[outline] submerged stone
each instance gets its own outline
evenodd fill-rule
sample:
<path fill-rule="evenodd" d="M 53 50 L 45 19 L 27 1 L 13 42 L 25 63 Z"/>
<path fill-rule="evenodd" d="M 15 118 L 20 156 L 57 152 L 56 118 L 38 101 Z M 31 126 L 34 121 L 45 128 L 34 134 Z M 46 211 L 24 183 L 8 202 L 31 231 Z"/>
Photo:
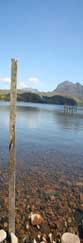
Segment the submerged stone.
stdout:
<path fill-rule="evenodd" d="M 76 222 L 78 226 L 78 230 L 80 239 L 83 239 L 83 210 L 79 208 L 77 210 L 76 208 L 75 215 Z"/>
<path fill-rule="evenodd" d="M 67 232 L 63 234 L 61 238 L 61 242 L 64 243 L 80 243 L 80 240 L 78 236 L 74 234 Z"/>
<path fill-rule="evenodd" d="M 43 217 L 38 213 L 35 213 L 31 212 L 30 218 L 31 220 L 31 224 L 33 225 L 37 225 L 35 226 L 41 225 L 44 221 Z"/>
<path fill-rule="evenodd" d="M 14 233 L 12 231 L 10 235 L 11 235 L 11 243 L 18 243 L 18 239 Z"/>
<path fill-rule="evenodd" d="M 0 230 L 0 243 L 4 241 L 6 239 L 7 235 L 5 231 L 4 230 Z"/>

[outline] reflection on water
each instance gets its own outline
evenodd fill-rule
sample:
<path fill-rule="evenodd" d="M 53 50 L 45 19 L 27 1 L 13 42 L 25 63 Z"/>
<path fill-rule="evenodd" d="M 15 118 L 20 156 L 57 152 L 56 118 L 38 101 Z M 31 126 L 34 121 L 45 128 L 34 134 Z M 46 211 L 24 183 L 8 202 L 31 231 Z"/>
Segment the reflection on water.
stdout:
<path fill-rule="evenodd" d="M 17 103 L 17 112 L 16 133 L 17 155 L 17 160 L 21 163 L 25 162 L 26 163 L 44 162 L 45 161 L 50 162 L 54 164 L 55 158 L 57 162 L 63 158 L 67 163 L 70 162 L 70 155 L 71 157 L 71 162 L 80 160 L 81 164 L 83 157 L 82 145 L 83 131 L 83 109 L 78 109 L 77 113 L 69 114 L 64 114 L 64 107 L 62 106 L 35 104 L 27 103 L 29 104 L 23 103 Z M 1 152 L 0 157 L 0 161 L 4 163 L 7 161 L 8 155 L 9 123 L 9 103 L 0 103 L 0 150 Z"/>
<path fill-rule="evenodd" d="M 23 126 L 27 128 L 25 129 L 30 128 L 38 128 L 40 126 L 41 120 L 41 113 L 39 109 L 35 108 L 31 107 L 33 108 L 28 108 L 27 110 L 27 107 L 18 107 L 17 110 L 17 123 L 19 124 L 19 128 L 23 127 Z"/>
<path fill-rule="evenodd" d="M 75 113 L 71 114 L 67 113 L 68 114 L 62 113 L 59 111 L 59 113 L 58 111 L 56 115 L 56 111 L 55 113 L 54 111 L 55 121 L 57 120 L 57 122 L 62 129 L 79 130 L 79 133 L 83 128 L 83 119 L 82 121 L 83 117 L 83 114 L 77 114 L 79 113 L 73 114 Z"/>

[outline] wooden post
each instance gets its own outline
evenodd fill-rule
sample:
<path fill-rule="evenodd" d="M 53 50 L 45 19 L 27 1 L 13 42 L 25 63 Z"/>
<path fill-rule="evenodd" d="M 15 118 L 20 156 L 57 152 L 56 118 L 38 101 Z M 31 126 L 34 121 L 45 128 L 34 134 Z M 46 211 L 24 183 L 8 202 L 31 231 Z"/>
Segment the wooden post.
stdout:
<path fill-rule="evenodd" d="M 9 175 L 9 232 L 11 232 L 15 233 L 15 169 L 16 163 L 15 146 L 15 136 L 16 118 L 16 93 L 17 75 L 17 60 L 13 59 L 11 59 L 11 82 L 10 99 L 10 129 L 9 134 L 10 132 L 9 139 L 9 169 L 8 167 Z"/>

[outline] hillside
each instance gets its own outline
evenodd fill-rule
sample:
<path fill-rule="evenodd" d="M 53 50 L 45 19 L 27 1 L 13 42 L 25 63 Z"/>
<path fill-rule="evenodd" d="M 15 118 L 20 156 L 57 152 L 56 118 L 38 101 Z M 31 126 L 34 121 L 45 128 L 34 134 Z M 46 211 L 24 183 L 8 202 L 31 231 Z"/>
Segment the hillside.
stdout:
<path fill-rule="evenodd" d="M 65 104 L 70 105 L 75 105 L 77 104 L 75 100 L 72 98 L 66 97 L 59 95 L 55 95 L 50 97 L 46 96 L 39 95 L 39 94 L 32 93 L 28 92 L 30 93 L 21 93 L 17 94 L 17 101 L 29 102 L 38 103 L 54 104 L 58 104 L 63 105 Z M 1 94 L 0 95 L 0 100 L 7 101 L 11 100 L 10 99 L 10 94 L 8 93 L 3 94 L 5 93 Z"/>
<path fill-rule="evenodd" d="M 72 105 L 77 103 L 83 105 L 83 85 L 82 85 L 79 83 L 74 83 L 67 81 L 63 81 L 65 82 L 60 83 L 55 90 L 47 92 L 41 92 L 35 89 L 29 89 L 17 90 L 17 100 L 20 101 L 28 102 L 41 103 L 58 104 L 72 104 Z M 0 90 L 0 100 L 2 100 L 9 101 L 10 97 L 10 91 L 8 90 Z"/>
<path fill-rule="evenodd" d="M 79 83 L 75 83 L 75 84 L 71 82 L 67 81 L 63 81 L 65 82 L 60 83 L 57 87 L 53 92 L 54 93 L 55 92 L 56 93 L 69 95 L 73 97 L 83 98 L 83 85 L 82 85 Z"/>
<path fill-rule="evenodd" d="M 50 92 L 43 92 L 42 95 L 45 96 L 52 97 L 57 95 L 60 96 L 66 97 L 73 98 L 78 104 L 83 105 L 83 85 L 82 85 L 79 83 L 75 83 L 75 84 L 69 81 L 65 81 L 63 82 L 56 86 L 58 87 L 54 90 Z"/>

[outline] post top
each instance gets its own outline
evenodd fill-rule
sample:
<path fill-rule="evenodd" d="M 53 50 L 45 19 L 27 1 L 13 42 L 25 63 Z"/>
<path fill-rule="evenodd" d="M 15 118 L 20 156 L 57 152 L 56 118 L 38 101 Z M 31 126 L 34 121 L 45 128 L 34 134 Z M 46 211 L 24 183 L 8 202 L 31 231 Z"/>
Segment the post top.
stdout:
<path fill-rule="evenodd" d="M 18 60 L 14 58 L 11 58 L 11 62 L 17 62 Z"/>

